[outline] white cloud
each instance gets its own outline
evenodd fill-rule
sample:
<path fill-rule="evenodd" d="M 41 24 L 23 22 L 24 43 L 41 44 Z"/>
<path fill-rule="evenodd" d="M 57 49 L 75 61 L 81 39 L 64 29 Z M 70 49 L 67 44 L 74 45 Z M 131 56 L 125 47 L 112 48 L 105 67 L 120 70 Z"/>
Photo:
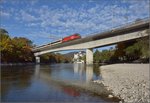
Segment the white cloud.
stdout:
<path fill-rule="evenodd" d="M 30 22 L 38 20 L 36 17 L 22 10 L 20 11 L 21 15 L 21 19 L 24 21 Z"/>
<path fill-rule="evenodd" d="M 29 23 L 25 26 L 30 27 L 35 27 L 41 24 L 37 23 Z"/>
<path fill-rule="evenodd" d="M 0 11 L 0 15 L 3 17 L 10 17 L 10 13 L 2 11 Z"/>
<path fill-rule="evenodd" d="M 39 0 L 30 0 L 30 4 L 32 5 L 35 5 Z"/>
<path fill-rule="evenodd" d="M 135 10 L 137 11 L 140 4 L 141 6 L 146 5 L 144 3 L 142 4 L 137 2 L 135 2 L 139 4 L 129 4 L 134 6 L 134 9 L 132 9 L 126 8 L 116 4 L 114 5 L 106 5 L 103 7 L 101 7 L 105 5 L 100 5 L 96 4 L 97 5 L 87 9 L 83 6 L 78 9 L 74 9 L 65 5 L 63 8 L 55 9 L 51 9 L 51 8 L 47 6 L 43 6 L 40 10 L 38 10 L 40 17 L 41 23 L 41 27 L 54 27 L 58 28 L 59 26 L 59 30 L 55 30 L 60 33 L 61 33 L 65 31 L 68 32 L 78 31 L 85 31 L 85 35 L 87 33 L 104 30 L 105 29 L 112 28 L 112 26 L 116 26 L 118 25 L 127 23 L 126 16 L 127 14 L 129 20 L 131 16 L 129 16 L 129 14 L 132 15 L 132 19 L 135 18 L 136 18 L 145 13 L 146 15 L 146 12 L 140 11 L 140 13 L 139 14 L 135 12 Z"/>
<path fill-rule="evenodd" d="M 90 34 L 96 32 L 100 32 L 107 29 L 111 29 L 114 26 L 127 23 L 127 21 L 133 21 L 138 18 L 142 18 L 148 16 L 149 14 L 149 7 L 148 0 L 140 0 L 142 1 L 136 0 L 132 0 L 134 2 L 131 2 L 131 0 L 122 1 L 117 1 L 113 4 L 108 3 L 108 4 L 101 3 L 96 1 L 97 0 L 93 0 L 92 5 L 83 4 L 77 8 L 75 8 L 65 4 L 60 7 L 56 8 L 52 7 L 47 4 L 43 4 L 36 6 L 35 6 L 38 1 L 37 0 L 33 0 L 24 8 L 19 10 L 15 8 L 9 10 L 9 12 L 2 12 L 3 14 L 1 15 L 9 17 L 11 15 L 10 14 L 14 13 L 14 16 L 15 20 L 20 21 L 27 27 L 33 29 L 31 28 L 36 28 L 36 30 L 32 30 L 36 32 L 30 34 L 35 35 L 42 35 L 47 38 L 48 34 L 58 34 L 55 36 L 66 36 L 75 33 L 80 33 L 83 35 Z"/>
<path fill-rule="evenodd" d="M 149 9 L 150 5 L 149 6 L 150 2 L 149 0 L 124 0 L 124 3 L 128 3 L 129 4 L 129 8 L 127 12 L 130 14 L 130 17 L 131 15 L 133 19 L 134 17 L 133 16 L 141 17 L 144 15 L 150 16 L 149 15 L 149 11 L 150 13 Z"/>

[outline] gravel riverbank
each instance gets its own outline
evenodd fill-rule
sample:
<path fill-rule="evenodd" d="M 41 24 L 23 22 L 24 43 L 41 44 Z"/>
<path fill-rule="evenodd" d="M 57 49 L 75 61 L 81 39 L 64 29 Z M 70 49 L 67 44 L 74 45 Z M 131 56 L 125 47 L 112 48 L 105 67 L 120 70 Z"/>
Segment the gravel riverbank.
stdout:
<path fill-rule="evenodd" d="M 106 86 L 108 90 L 112 90 L 114 96 L 116 96 L 122 99 L 123 100 L 119 102 L 132 103 L 149 103 L 150 101 L 149 94 L 150 96 L 150 90 L 149 73 L 149 64 L 112 64 L 114 65 L 109 65 L 101 66 L 100 68 L 101 72 L 102 80 L 93 81 L 96 83 L 102 83 Z"/>

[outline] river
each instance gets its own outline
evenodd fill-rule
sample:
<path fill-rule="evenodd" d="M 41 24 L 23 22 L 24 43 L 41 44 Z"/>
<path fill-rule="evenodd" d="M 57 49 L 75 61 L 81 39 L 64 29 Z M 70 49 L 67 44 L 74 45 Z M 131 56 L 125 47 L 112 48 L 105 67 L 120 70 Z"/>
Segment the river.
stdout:
<path fill-rule="evenodd" d="M 107 100 L 96 94 L 73 86 L 70 86 L 69 83 L 77 83 L 81 85 L 83 84 L 87 84 L 88 85 L 91 81 L 99 79 L 101 79 L 100 75 L 100 71 L 98 66 L 86 66 L 83 64 L 52 64 L 50 65 L 32 65 L 12 66 L 2 66 L 1 69 L 1 101 L 4 102 L 90 102 L 94 103 L 95 102 L 104 103 L 109 101 L 111 100 Z"/>

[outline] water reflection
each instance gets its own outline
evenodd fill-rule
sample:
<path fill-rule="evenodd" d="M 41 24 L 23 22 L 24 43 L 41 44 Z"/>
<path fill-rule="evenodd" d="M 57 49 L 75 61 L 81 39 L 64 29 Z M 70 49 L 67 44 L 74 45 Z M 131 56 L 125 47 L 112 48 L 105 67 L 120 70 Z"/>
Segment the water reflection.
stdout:
<path fill-rule="evenodd" d="M 97 65 L 88 65 L 77 63 L 72 65 L 74 65 L 74 75 L 78 77 L 79 77 L 80 80 L 83 80 L 87 82 L 85 83 L 89 83 L 90 81 L 100 79 L 100 73 L 99 66 Z"/>
<path fill-rule="evenodd" d="M 79 64 L 75 63 L 77 64 L 74 64 L 74 72 L 76 75 L 79 71 Z"/>
<path fill-rule="evenodd" d="M 85 79 L 84 74 L 85 76 L 84 71 L 85 71 L 84 64 L 74 63 L 76 64 L 72 64 L 74 65 L 73 70 L 74 68 L 74 77 L 79 80 L 82 81 L 84 81 L 84 77 Z"/>
<path fill-rule="evenodd" d="M 86 83 L 88 83 L 94 79 L 93 76 L 93 65 L 89 66 L 86 66 Z"/>
<path fill-rule="evenodd" d="M 32 75 L 34 73 L 34 69 L 29 68 L 31 67 L 24 68 L 26 67 L 16 66 L 9 67 L 5 66 L 7 67 L 2 67 L 1 70 L 1 86 L 2 90 L 1 88 L 2 99 L 5 98 L 6 95 L 9 94 L 9 93 L 12 88 L 17 89 L 15 88 L 22 90 L 27 89 L 29 86 L 30 88 Z"/>
<path fill-rule="evenodd" d="M 71 87 L 65 86 L 61 89 L 63 89 L 63 93 L 64 92 L 71 96 L 75 97 L 80 96 L 80 92 L 73 88 Z"/>
<path fill-rule="evenodd" d="M 39 78 L 40 68 L 40 64 L 36 64 L 38 65 L 35 65 L 35 70 L 34 74 L 35 78 Z"/>
<path fill-rule="evenodd" d="M 87 66 L 83 64 L 56 64 L 54 65 L 45 65 L 25 66 L 8 66 L 2 67 L 1 72 L 1 85 L 2 101 L 9 102 L 9 101 L 14 102 L 30 101 L 31 102 L 42 101 L 46 102 L 47 101 L 65 101 L 66 99 L 72 101 L 83 101 L 81 100 L 87 101 L 91 101 L 93 98 L 93 101 L 103 101 L 98 97 L 92 96 L 84 92 L 82 92 L 72 87 L 66 86 L 63 84 L 67 82 L 62 82 L 63 81 L 72 82 L 81 81 L 81 86 L 83 82 L 84 83 L 89 83 L 91 80 L 98 79 L 99 75 L 99 70 L 93 66 Z M 86 98 L 85 100 L 82 98 Z"/>
<path fill-rule="evenodd" d="M 101 79 L 100 75 L 101 77 L 100 67 L 99 69 L 99 64 L 97 64 L 93 65 L 94 80 L 96 80 Z"/>

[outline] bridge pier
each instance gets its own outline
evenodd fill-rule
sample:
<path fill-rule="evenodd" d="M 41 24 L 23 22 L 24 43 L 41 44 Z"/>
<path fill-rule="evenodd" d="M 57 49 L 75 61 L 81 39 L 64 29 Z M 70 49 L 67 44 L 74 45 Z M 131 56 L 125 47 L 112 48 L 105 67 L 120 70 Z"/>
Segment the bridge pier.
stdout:
<path fill-rule="evenodd" d="M 88 65 L 93 64 L 93 48 L 90 48 L 86 49 L 86 64 Z"/>
<path fill-rule="evenodd" d="M 34 58 L 36 59 L 36 63 L 39 64 L 40 62 L 40 58 L 41 57 L 37 56 Z"/>

